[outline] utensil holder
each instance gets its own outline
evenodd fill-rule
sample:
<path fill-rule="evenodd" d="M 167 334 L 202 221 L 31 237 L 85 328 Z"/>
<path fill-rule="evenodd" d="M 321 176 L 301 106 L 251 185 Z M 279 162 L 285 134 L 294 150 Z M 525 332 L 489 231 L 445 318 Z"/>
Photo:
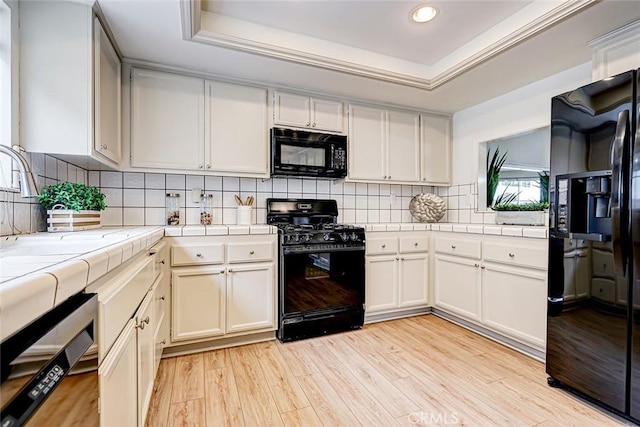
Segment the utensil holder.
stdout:
<path fill-rule="evenodd" d="M 245 206 L 238 206 L 237 209 L 237 225 L 251 225 L 252 221 L 252 206 L 248 206 L 244 205 Z"/>

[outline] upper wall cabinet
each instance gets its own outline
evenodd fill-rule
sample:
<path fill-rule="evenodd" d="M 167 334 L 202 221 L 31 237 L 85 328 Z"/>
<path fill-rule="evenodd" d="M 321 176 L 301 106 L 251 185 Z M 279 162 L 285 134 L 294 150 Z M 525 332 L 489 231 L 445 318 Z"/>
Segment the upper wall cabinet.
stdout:
<path fill-rule="evenodd" d="M 351 104 L 349 108 L 349 180 L 357 181 L 402 183 L 413 184 L 450 184 L 451 147 L 450 130 L 450 117 L 422 114 L 410 111 L 386 109 L 368 106 Z"/>
<path fill-rule="evenodd" d="M 596 81 L 640 67 L 640 21 L 636 21 L 610 33 L 606 34 L 591 42 L 590 44 L 593 50 L 593 80 Z"/>
<path fill-rule="evenodd" d="M 274 95 L 274 125 L 290 126 L 310 129 L 343 133 L 344 131 L 344 119 L 343 102 L 324 99 L 303 95 L 281 92 L 277 91 Z"/>
<path fill-rule="evenodd" d="M 121 63 L 116 50 L 91 6 L 77 2 L 20 2 L 20 120 L 21 144 L 27 151 L 50 153 L 86 168 L 106 166 L 117 169 L 121 156 Z"/>
<path fill-rule="evenodd" d="M 131 166 L 138 167 L 195 170 L 204 169 L 204 129 L 204 79 L 138 68 L 132 70 L 131 99 Z"/>
<path fill-rule="evenodd" d="M 131 167 L 137 167 L 210 172 L 222 175 L 269 177 L 268 155 L 269 151 L 268 131 L 267 89 L 207 80 L 200 78 L 152 70 L 134 68 L 132 72 L 131 95 Z"/>
<path fill-rule="evenodd" d="M 451 153 L 452 149 L 451 126 L 451 118 L 448 116 L 426 115 L 424 114 L 420 116 L 421 126 L 421 173 L 422 181 L 426 183 L 451 185 Z"/>

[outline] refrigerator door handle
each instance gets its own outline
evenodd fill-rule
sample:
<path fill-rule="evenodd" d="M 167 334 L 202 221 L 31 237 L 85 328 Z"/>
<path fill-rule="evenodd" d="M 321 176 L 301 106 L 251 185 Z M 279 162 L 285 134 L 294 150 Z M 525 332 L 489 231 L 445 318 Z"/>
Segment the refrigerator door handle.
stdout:
<path fill-rule="evenodd" d="M 611 205 L 612 229 L 612 243 L 614 263 L 614 268 L 616 276 L 624 276 L 626 271 L 626 254 L 624 242 L 622 240 L 621 226 L 623 226 L 622 217 L 625 213 L 622 204 L 623 196 L 623 163 L 625 144 L 628 132 L 629 110 L 619 112 L 616 127 L 615 137 L 611 149 L 612 180 Z M 626 229 L 623 234 L 626 235 Z"/>

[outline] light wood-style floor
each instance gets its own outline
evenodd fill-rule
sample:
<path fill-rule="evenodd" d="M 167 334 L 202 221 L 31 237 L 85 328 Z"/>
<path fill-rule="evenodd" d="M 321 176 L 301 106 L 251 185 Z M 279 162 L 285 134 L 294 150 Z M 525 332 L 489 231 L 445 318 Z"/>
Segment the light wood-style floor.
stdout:
<path fill-rule="evenodd" d="M 428 315 L 367 325 L 362 330 L 284 344 L 274 341 L 165 359 L 161 362 L 148 417 L 147 426 L 340 426 L 445 425 L 496 426 L 614 426 L 622 423 L 567 393 L 547 386 L 543 364 L 433 315 Z"/>

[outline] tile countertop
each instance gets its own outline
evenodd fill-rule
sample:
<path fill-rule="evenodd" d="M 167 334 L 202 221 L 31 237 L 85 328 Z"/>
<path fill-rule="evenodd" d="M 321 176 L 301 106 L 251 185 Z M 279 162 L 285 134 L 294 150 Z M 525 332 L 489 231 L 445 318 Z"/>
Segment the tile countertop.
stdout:
<path fill-rule="evenodd" d="M 129 227 L 105 228 L 69 233 L 40 233 L 2 237 L 0 241 L 0 341 L 72 295 L 84 289 L 87 285 L 120 265 L 135 255 L 150 247 L 164 236 L 164 227 Z"/>
<path fill-rule="evenodd" d="M 381 224 L 373 223 L 371 224 L 357 224 L 364 227 L 366 231 L 441 231 L 459 233 L 494 235 L 547 239 L 548 235 L 548 228 L 545 226 L 524 226 L 481 224 L 438 223 L 399 223 Z"/>

